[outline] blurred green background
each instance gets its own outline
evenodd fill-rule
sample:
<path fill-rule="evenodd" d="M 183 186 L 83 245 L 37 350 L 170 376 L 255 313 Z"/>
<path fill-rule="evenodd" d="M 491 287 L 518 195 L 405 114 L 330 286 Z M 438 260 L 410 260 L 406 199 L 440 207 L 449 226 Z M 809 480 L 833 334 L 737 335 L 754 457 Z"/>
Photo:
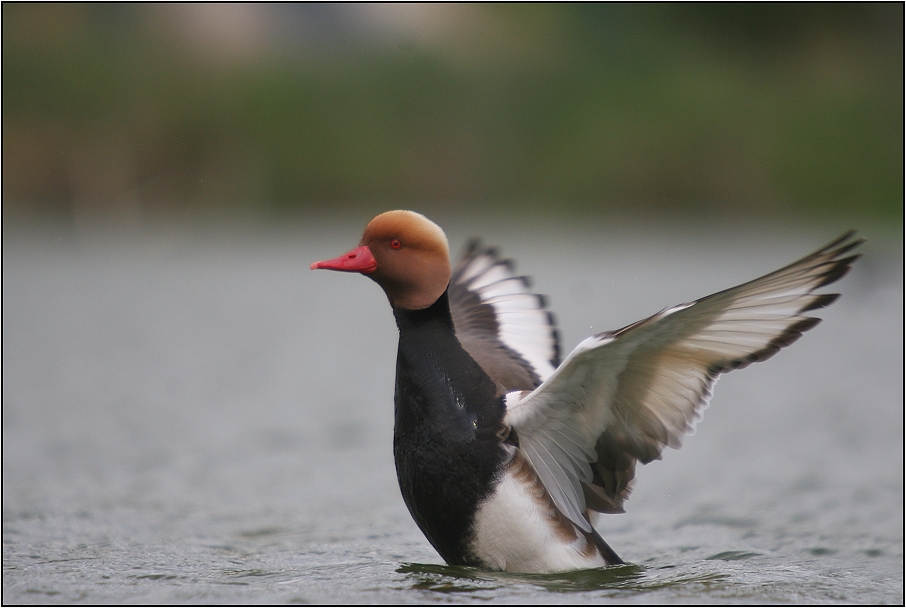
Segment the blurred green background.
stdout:
<path fill-rule="evenodd" d="M 3 220 L 6 227 L 36 222 L 139 225 L 202 219 L 282 219 L 349 209 L 403 207 L 452 212 L 482 207 L 579 217 L 594 213 L 614 216 L 836 218 L 898 224 L 903 219 L 903 4 L 591 4 L 522 5 L 2 4 Z"/>

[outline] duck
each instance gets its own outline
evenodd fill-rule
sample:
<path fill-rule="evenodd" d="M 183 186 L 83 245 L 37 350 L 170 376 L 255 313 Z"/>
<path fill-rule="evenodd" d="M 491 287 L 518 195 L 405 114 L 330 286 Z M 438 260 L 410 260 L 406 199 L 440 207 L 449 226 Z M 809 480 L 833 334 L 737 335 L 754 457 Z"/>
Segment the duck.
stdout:
<path fill-rule="evenodd" d="M 399 333 L 394 398 L 394 460 L 402 498 L 419 529 L 447 564 L 521 573 L 547 573 L 614 566 L 625 563 L 595 529 L 602 514 L 623 513 L 638 464 L 660 459 L 665 447 L 679 448 L 708 404 L 719 375 L 767 359 L 821 321 L 806 313 L 832 304 L 840 294 L 815 292 L 845 275 L 860 254 L 852 252 L 864 241 L 852 230 L 801 259 L 767 275 L 695 301 L 674 306 L 618 330 L 601 332 L 584 340 L 562 361 L 556 324 L 544 297 L 532 292 L 529 278 L 515 274 L 513 262 L 473 239 L 453 266 L 446 233 L 426 216 L 406 209 L 382 213 L 368 223 L 358 246 L 336 258 L 315 262 L 310 268 L 362 274 L 379 284 L 389 301 Z"/>

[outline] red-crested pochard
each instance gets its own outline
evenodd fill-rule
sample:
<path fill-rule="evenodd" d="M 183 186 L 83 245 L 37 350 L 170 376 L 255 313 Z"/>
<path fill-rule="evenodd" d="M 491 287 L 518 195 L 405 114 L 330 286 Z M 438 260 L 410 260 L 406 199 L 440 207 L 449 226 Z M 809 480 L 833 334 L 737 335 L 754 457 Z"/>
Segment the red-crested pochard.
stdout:
<path fill-rule="evenodd" d="M 831 304 L 839 295 L 813 292 L 843 276 L 859 256 L 850 253 L 863 241 L 850 232 L 800 260 L 760 278 L 691 303 L 674 306 L 627 327 L 589 337 L 561 362 L 557 329 L 542 297 L 530 292 L 527 278 L 514 275 L 511 263 L 473 241 L 453 269 L 450 264 L 448 240 L 440 227 L 416 212 L 398 210 L 384 213 L 370 221 L 358 246 L 340 257 L 312 264 L 311 268 L 362 273 L 377 282 L 388 296 L 399 330 L 395 398 L 394 456 L 402 496 L 415 522 L 447 563 L 518 572 L 548 572 L 598 567 L 624 563 L 591 525 L 595 513 L 622 513 L 637 463 L 659 459 L 665 446 L 678 448 L 708 402 L 718 375 L 770 357 L 820 321 L 804 313 Z"/>

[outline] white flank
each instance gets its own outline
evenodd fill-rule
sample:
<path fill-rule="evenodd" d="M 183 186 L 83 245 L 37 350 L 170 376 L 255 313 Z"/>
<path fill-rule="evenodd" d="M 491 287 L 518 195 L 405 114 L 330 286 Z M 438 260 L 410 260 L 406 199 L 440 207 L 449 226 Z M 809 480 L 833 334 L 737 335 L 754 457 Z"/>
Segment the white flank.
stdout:
<path fill-rule="evenodd" d="M 557 536 L 542 503 L 531 495 L 529 487 L 515 479 L 508 470 L 491 497 L 480 505 L 475 518 L 472 551 L 489 566 L 510 572 L 537 573 L 594 568 L 608 565 L 595 549 L 590 557 L 584 553 L 588 541 L 579 533 L 576 541 L 565 542 Z"/>

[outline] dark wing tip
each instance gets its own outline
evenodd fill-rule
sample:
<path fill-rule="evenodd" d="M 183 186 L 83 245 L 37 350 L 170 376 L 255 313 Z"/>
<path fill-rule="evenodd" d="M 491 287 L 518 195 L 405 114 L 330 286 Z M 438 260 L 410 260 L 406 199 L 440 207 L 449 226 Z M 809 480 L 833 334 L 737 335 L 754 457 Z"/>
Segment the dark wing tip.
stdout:
<path fill-rule="evenodd" d="M 834 293 L 829 294 L 821 294 L 816 296 L 811 302 L 801 309 L 800 308 L 799 313 L 807 312 L 813 310 L 827 307 L 839 298 L 841 294 Z"/>
<path fill-rule="evenodd" d="M 831 267 L 822 275 L 821 280 L 815 287 L 816 289 L 834 282 L 846 275 L 850 270 L 854 262 L 860 258 L 862 254 L 858 254 L 841 259 L 833 261 Z"/>
<path fill-rule="evenodd" d="M 522 282 L 523 286 L 527 289 L 532 289 L 533 285 L 533 281 L 532 277 L 525 275 L 521 275 L 513 277 L 513 278 Z M 506 261 L 514 264 L 511 259 Z M 544 296 L 539 295 L 540 298 Z M 512 265 L 511 267 L 512 271 Z"/>
<path fill-rule="evenodd" d="M 558 368 L 562 362 L 561 341 L 561 335 L 556 323 L 556 318 L 552 312 L 548 311 L 548 320 L 550 327 L 553 344 L 553 353 L 550 362 L 554 369 Z"/>
<path fill-rule="evenodd" d="M 814 253 L 819 254 L 829 252 L 840 246 L 835 256 L 840 255 L 858 246 L 867 240 L 863 237 L 855 238 L 858 232 L 855 228 L 846 232 Z"/>
<path fill-rule="evenodd" d="M 457 267 L 462 268 L 468 265 L 471 261 L 480 256 L 483 252 L 482 240 L 478 237 L 471 237 L 466 243 L 459 256 L 457 262 Z"/>
<path fill-rule="evenodd" d="M 762 348 L 742 358 L 713 364 L 709 369 L 709 374 L 720 374 L 735 370 L 744 368 L 753 363 L 765 361 L 778 353 L 781 349 L 791 345 L 801 337 L 803 333 L 813 328 L 821 322 L 821 318 L 811 317 L 806 317 L 792 325 Z M 825 294 L 835 296 L 839 294 Z"/>

